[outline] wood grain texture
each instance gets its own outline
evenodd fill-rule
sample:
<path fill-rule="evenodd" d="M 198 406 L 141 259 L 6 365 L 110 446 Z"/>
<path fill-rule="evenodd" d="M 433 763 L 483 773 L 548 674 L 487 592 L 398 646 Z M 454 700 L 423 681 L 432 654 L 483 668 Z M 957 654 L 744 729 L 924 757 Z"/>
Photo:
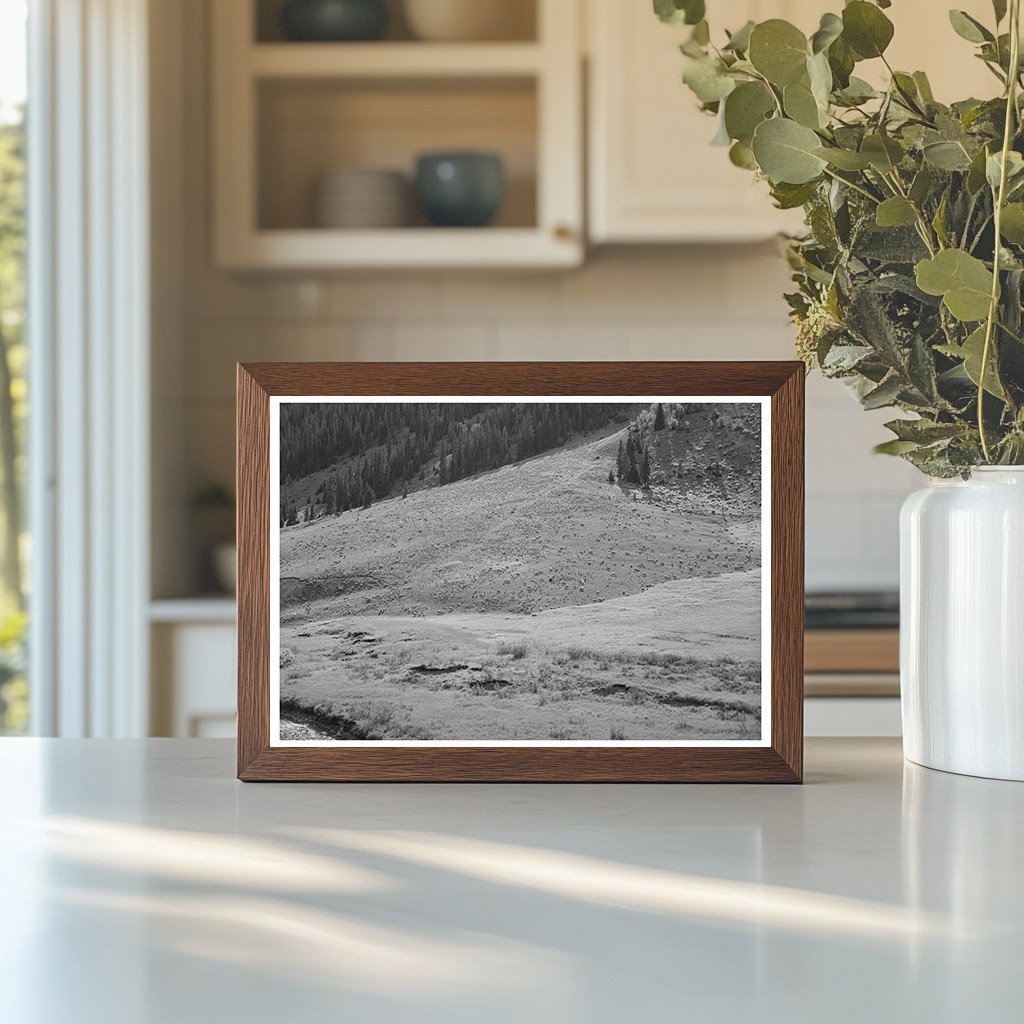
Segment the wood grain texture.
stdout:
<path fill-rule="evenodd" d="M 269 674 L 270 626 L 269 569 L 269 395 L 243 366 L 237 372 L 237 459 L 236 470 L 238 573 L 237 667 L 238 671 L 238 769 L 240 777 L 269 747 Z"/>
<path fill-rule="evenodd" d="M 684 782 L 729 783 L 801 782 L 803 743 L 803 423 L 804 367 L 798 362 L 651 362 L 641 363 L 359 363 L 245 364 L 238 367 L 238 535 L 239 551 L 238 700 L 238 777 L 245 781 Z M 771 396 L 772 415 L 772 485 L 771 598 L 772 734 L 770 747 L 469 747 L 271 747 L 269 733 L 269 605 L 269 400 L 269 396 L 359 395 L 367 397 L 453 395 L 508 396 Z"/>

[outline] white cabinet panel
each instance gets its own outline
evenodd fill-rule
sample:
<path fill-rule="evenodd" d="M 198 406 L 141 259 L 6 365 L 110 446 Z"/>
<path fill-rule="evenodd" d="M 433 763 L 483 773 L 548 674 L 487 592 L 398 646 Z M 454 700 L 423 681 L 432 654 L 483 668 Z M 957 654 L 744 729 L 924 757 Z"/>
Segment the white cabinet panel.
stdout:
<path fill-rule="evenodd" d="M 234 622 L 179 622 L 155 623 L 151 645 L 154 719 L 152 725 L 152 734 L 185 738 L 221 738 L 235 736 L 236 680 L 236 648 Z"/>
<path fill-rule="evenodd" d="M 689 90 L 681 82 L 684 60 L 677 49 L 690 29 L 661 24 L 645 1 L 588 0 L 590 33 L 589 72 L 589 231 L 592 242 L 687 242 L 765 239 L 779 232 L 797 229 L 802 222 L 798 213 L 775 211 L 764 183 L 754 183 L 751 174 L 729 163 L 727 148 L 709 145 L 716 129 L 715 120 L 700 112 Z M 798 3 L 763 0 L 745 0 L 718 5 L 727 21 L 708 3 L 713 32 L 739 27 L 747 20 L 781 15 L 805 23 L 809 18 L 799 17 L 798 7 L 817 12 L 821 3 L 802 0 Z M 809 20 L 817 25 L 816 12 Z"/>
<path fill-rule="evenodd" d="M 589 233 L 592 242 L 690 242 L 764 239 L 782 231 L 799 231 L 803 223 L 799 211 L 777 212 L 767 197 L 767 185 L 754 183 L 750 174 L 730 164 L 726 148 L 709 145 L 716 128 L 714 120 L 699 112 L 695 100 L 680 80 L 684 62 L 678 48 L 690 29 L 660 24 L 647 0 L 587 0 L 589 32 Z M 937 97 L 944 101 L 997 94 L 998 83 L 973 56 L 973 47 L 952 32 L 945 7 L 925 0 L 901 0 L 886 11 L 897 27 L 889 58 L 896 68 L 927 70 Z M 749 19 L 786 18 L 810 34 L 824 11 L 843 7 L 820 0 L 707 0 L 713 38 L 721 38 L 724 28 L 736 29 Z M 988 24 L 992 20 L 990 0 L 970 0 L 961 6 Z M 858 74 L 878 82 L 887 75 L 880 61 L 859 64 Z"/>

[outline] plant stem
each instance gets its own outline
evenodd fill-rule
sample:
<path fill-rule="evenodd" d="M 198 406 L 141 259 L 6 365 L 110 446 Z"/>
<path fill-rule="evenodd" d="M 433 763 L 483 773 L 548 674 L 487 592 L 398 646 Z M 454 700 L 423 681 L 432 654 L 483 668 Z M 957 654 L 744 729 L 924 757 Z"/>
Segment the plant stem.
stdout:
<path fill-rule="evenodd" d="M 917 222 L 917 232 L 928 250 L 931 256 L 935 257 L 936 251 L 932 243 L 931 229 L 917 205 L 911 201 L 898 176 L 898 172 L 894 169 L 890 175 L 882 175 L 883 180 L 890 184 L 898 196 L 906 200 L 912 208 Z M 942 250 L 941 240 L 936 236 L 935 242 Z"/>
<path fill-rule="evenodd" d="M 826 167 L 824 173 L 834 180 L 852 189 L 867 198 L 877 206 L 880 200 L 865 189 L 853 182 L 839 176 Z"/>
<path fill-rule="evenodd" d="M 1013 130 L 1016 119 L 1016 94 L 1018 83 L 1020 38 L 1019 33 L 1020 0 L 1010 0 L 1009 16 L 1010 56 L 1010 72 L 1007 77 L 1006 109 L 998 189 L 995 199 L 993 272 L 989 312 L 986 324 L 978 387 L 978 422 L 980 439 L 985 460 L 991 464 L 992 457 L 984 420 L 984 403 L 986 376 L 991 355 L 993 336 L 998 315 L 1001 263 L 1001 235 L 1002 214 L 1005 201 L 1009 154 L 1013 137 Z"/>

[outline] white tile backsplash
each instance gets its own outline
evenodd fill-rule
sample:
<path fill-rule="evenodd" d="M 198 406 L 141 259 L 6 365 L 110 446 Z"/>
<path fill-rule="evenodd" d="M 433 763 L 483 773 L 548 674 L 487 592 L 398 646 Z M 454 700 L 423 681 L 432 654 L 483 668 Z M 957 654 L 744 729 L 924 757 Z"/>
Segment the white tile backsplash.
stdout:
<path fill-rule="evenodd" d="M 187 375 L 188 449 L 196 486 L 212 479 L 230 480 L 233 466 L 232 410 L 236 360 L 538 360 L 791 359 L 793 338 L 781 293 L 787 286 L 787 268 L 771 248 L 713 247 L 682 250 L 671 248 L 598 253 L 592 263 L 570 273 L 361 273 L 342 276 L 233 278 L 213 271 L 199 252 L 188 276 L 187 345 L 192 372 Z M 807 395 L 807 583 L 813 589 L 894 587 L 897 580 L 898 508 L 906 494 L 917 485 L 915 470 L 898 460 L 872 454 L 872 447 L 885 438 L 886 411 L 866 415 L 842 385 L 810 376 Z"/>

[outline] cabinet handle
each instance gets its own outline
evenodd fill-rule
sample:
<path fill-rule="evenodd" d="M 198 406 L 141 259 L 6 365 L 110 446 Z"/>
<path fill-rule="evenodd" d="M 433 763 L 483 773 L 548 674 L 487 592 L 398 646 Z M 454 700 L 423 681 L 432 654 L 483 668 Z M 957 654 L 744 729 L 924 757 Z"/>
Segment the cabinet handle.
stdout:
<path fill-rule="evenodd" d="M 557 224 L 553 230 L 553 235 L 556 240 L 561 241 L 570 241 L 574 236 L 574 231 L 570 226 L 563 224 Z"/>

